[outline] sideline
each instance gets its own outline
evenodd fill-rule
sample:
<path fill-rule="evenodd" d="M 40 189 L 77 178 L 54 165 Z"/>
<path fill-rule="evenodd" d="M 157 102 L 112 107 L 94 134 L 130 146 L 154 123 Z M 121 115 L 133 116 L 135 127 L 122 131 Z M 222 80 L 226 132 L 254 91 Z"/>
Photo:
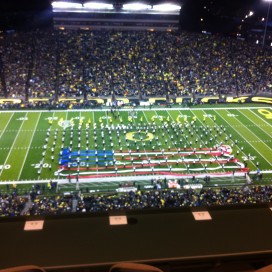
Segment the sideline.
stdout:
<path fill-rule="evenodd" d="M 126 176 L 104 177 L 94 177 L 90 178 L 86 177 L 87 178 L 81 177 L 79 179 L 79 183 L 101 182 L 105 182 L 136 181 L 144 181 L 154 179 L 159 179 L 163 178 L 170 179 L 177 179 L 178 176 L 169 174 L 165 175 L 159 175 L 153 174 L 155 175 L 140 175 Z M 222 177 L 238 177 L 245 176 L 246 172 L 237 172 L 233 175 L 232 171 L 227 173 L 212 173 L 190 174 L 183 174 L 179 176 L 179 178 L 192 178 L 193 176 L 196 178 L 203 178 L 209 175 L 211 178 Z M 61 184 L 77 183 L 76 179 L 72 178 L 70 183 L 68 179 L 38 180 L 16 181 L 1 182 L 1 185 L 24 184 L 28 184 L 47 183 L 51 181 L 53 182 L 57 182 Z M 263 170 L 261 174 L 272 174 L 272 170 Z M 257 174 L 257 171 L 250 171 L 249 174 Z"/>
<path fill-rule="evenodd" d="M 174 111 L 179 110 L 177 111 L 188 110 L 197 110 L 195 111 L 202 110 L 218 110 L 245 109 L 251 109 L 249 110 L 256 109 L 268 109 L 272 110 L 272 106 L 264 106 L 256 107 L 258 106 L 251 107 L 253 106 L 239 107 L 232 106 L 226 107 L 217 107 L 219 108 L 213 107 L 209 108 L 203 107 L 199 108 L 189 107 L 175 107 L 171 108 L 161 107 L 152 106 L 152 108 L 146 107 L 147 108 L 141 107 L 135 107 L 134 110 L 137 111 L 148 111 L 152 110 L 161 111 Z M 70 109 L 60 110 L 56 109 L 48 110 L 18 110 L 0 110 L 0 112 L 9 112 L 13 113 L 28 112 L 90 112 L 94 111 L 96 112 L 103 111 L 101 112 L 110 111 L 110 107 L 106 107 L 108 108 L 92 109 L 94 108 L 86 109 Z M 132 108 L 120 108 L 119 111 L 124 112 L 131 111 Z"/>

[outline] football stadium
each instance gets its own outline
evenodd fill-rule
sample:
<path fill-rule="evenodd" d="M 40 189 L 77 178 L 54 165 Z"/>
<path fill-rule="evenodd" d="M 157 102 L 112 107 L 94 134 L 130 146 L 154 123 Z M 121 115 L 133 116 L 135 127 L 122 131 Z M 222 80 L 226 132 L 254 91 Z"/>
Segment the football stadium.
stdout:
<path fill-rule="evenodd" d="M 62 268 L 95 267 L 107 267 L 117 262 L 140 262 L 158 265 L 163 261 L 190 261 L 212 258 L 272 253 L 268 238 L 264 238 L 268 245 L 259 244 L 256 236 L 250 244 L 245 237 L 251 235 L 249 225 L 263 235 L 269 235 L 272 192 L 272 34 L 270 18 L 270 1 L 265 2 L 265 18 L 250 11 L 241 21 L 233 33 L 217 32 L 212 22 L 205 24 L 202 14 L 198 21 L 200 32 L 181 28 L 186 17 L 188 1 L 146 1 L 134 3 L 130 1 L 50 1 L 51 26 L 41 27 L 11 28 L 12 20 L 8 19 L 8 28 L 0 31 L 0 213 L 3 232 L 24 226 L 26 233 L 14 238 L 23 241 L 17 247 L 21 253 L 26 242 L 34 252 L 35 242 L 44 245 L 41 254 L 46 255 L 50 235 L 56 244 L 45 259 L 35 255 L 35 263 L 23 253 L 15 260 L 11 258 L 14 248 L 6 247 L 2 268 L 33 263 L 52 271 Z M 215 16 L 220 5 L 211 1 L 204 1 L 202 10 Z M 221 236 L 225 232 L 224 243 L 212 244 L 210 248 L 197 245 L 201 238 L 205 245 L 211 243 L 208 237 Z M 83 252 L 77 255 L 67 250 L 78 239 L 85 242 Z M 99 245 L 91 258 L 87 253 L 92 239 Z M 146 250 L 138 242 L 139 236 L 154 246 Z M 115 250 L 115 234 L 120 240 L 120 255 Z M 109 226 L 118 225 L 115 229 L 105 229 L 104 220 L 109 218 Z M 162 247 L 154 247 L 156 235 L 161 239 Z M 100 245 L 101 238 L 111 244 L 106 249 Z M 213 263 L 205 268 L 200 264 L 204 272 L 217 266 Z M 185 241 L 189 251 L 178 248 Z M 131 266 L 117 271 L 135 271 Z M 176 270 L 164 264 L 164 271 Z M 67 257 L 57 256 L 63 249 Z M 170 240 L 162 234 L 161 229 L 168 233 Z M 168 254 L 161 248 L 171 246 Z M 44 237 L 35 230 L 48 232 Z M 89 231 L 99 235 L 90 238 Z M 178 243 L 174 246 L 169 242 L 176 239 Z M 253 25 L 254 15 L 259 22 Z M 202 229 L 209 235 L 202 237 Z M 224 13 L 219 19 L 225 21 Z M 196 271 L 190 262 L 191 271 Z M 199 219 L 204 226 L 197 225 Z M 130 251 L 132 243 L 136 249 Z"/>

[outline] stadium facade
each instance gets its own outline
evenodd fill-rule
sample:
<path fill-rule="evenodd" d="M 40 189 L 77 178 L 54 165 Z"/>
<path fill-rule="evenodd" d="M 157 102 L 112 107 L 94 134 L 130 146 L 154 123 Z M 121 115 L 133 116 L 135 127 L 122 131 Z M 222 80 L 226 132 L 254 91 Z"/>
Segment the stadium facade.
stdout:
<path fill-rule="evenodd" d="M 179 29 L 179 22 L 181 6 L 180 4 L 170 4 L 166 2 L 154 5 L 136 2 L 134 3 L 112 4 L 99 2 L 85 2 L 81 3 L 71 2 L 62 2 L 58 1 L 56 2 L 52 2 L 54 27 L 58 29 L 70 29 L 93 30 L 102 30 L 106 29 L 108 30 L 112 29 L 117 30 L 139 30 L 162 31 L 173 31 Z"/>

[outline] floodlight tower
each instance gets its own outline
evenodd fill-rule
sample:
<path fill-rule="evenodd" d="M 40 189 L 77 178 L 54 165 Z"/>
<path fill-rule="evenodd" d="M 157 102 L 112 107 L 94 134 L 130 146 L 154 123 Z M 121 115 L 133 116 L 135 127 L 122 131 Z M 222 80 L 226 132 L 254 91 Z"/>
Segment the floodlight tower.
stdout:
<path fill-rule="evenodd" d="M 265 26 L 262 45 L 263 47 L 265 44 L 266 35 L 268 23 L 270 10 L 270 7 L 272 0 L 264 0 L 262 1 L 268 2 L 268 6 L 267 15 Z"/>

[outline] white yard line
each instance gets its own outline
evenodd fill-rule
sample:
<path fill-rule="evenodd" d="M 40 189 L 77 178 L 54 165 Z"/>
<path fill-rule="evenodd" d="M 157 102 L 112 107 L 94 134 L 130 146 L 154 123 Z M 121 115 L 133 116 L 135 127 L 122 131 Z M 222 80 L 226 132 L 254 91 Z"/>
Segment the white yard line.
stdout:
<path fill-rule="evenodd" d="M 148 158 L 148 156 L 145 148 L 144 146 L 144 151 L 147 158 Z M 144 112 L 144 116 L 147 122 L 148 125 L 148 120 Z M 133 120 L 134 122 L 135 124 L 135 120 Z M 134 119 L 134 118 L 133 117 L 133 119 Z M 142 147 L 143 147 L 143 146 L 142 145 Z M 151 170 L 151 167 L 150 168 Z"/>
<path fill-rule="evenodd" d="M 185 159 L 183 163 L 183 164 L 187 170 L 185 171 L 189 172 L 190 170 L 188 168 L 186 162 L 185 164 Z M 168 109 L 167 112 L 171 119 L 175 122 L 175 121 L 172 116 L 171 114 L 170 116 Z M 173 140 L 172 142 L 171 137 L 169 137 L 172 143 L 173 143 Z M 201 163 L 203 167 L 204 170 L 204 165 Z M 177 154 L 180 156 L 181 158 L 181 154 Z M 184 135 L 182 135 L 183 139 L 184 137 Z M 177 151 L 179 150 L 175 147 Z M 178 112 L 180 113 L 179 109 Z M 179 137 L 181 137 L 181 136 L 180 134 Z M 187 142 L 187 141 L 185 138 L 186 142 Z M 189 144 L 188 142 L 187 144 Z"/>
<path fill-rule="evenodd" d="M 241 137 L 242 138 L 244 138 L 244 136 L 232 126 L 230 124 L 223 116 L 222 118 L 222 115 L 217 112 L 218 115 L 227 123 L 228 123 L 228 125 L 234 129 Z M 247 143 L 250 145 L 258 154 L 259 152 L 259 155 L 271 165 L 271 162 L 270 162 L 264 157 L 263 156 L 258 150 L 258 149 L 254 147 L 254 146 L 250 144 L 250 142 Z M 254 164 L 253 161 L 252 163 Z"/>
<path fill-rule="evenodd" d="M 248 155 L 242 150 L 241 149 L 233 140 L 233 138 L 230 138 L 229 135 L 227 135 L 229 139 L 233 144 L 235 146 L 241 151 L 238 151 L 242 153 L 246 156 Z M 229 123 L 227 122 L 225 118 L 224 119 L 220 114 L 221 118 L 223 118 L 226 123 L 228 123 L 230 127 L 231 127 Z M 215 125 L 221 130 L 220 126 L 217 124 Z M 254 162 L 252 161 L 250 162 L 256 166 Z M 205 110 L 202 111 L 206 114 L 207 114 L 205 111 Z M 233 154 L 234 156 L 236 155 L 234 154 Z M 234 127 L 233 125 L 232 128 Z M 240 132 L 239 134 L 241 135 Z"/>
<path fill-rule="evenodd" d="M 238 152 L 240 152 L 246 156 L 248 155 L 244 152 L 245 151 L 241 149 L 237 143 L 236 145 L 232 138 L 230 139 L 234 145 L 235 146 L 241 151 Z M 228 122 L 229 127 L 232 127 L 239 135 L 243 136 L 235 129 L 234 128 L 234 126 L 231 126 L 229 122 L 223 117 L 219 114 L 221 117 L 221 119 L 222 117 L 227 124 Z M 255 163 L 252 161 L 250 162 L 256 166 L 254 167 L 257 167 Z M 219 125 L 218 127 L 220 128 Z M 253 147 L 252 144 L 251 146 Z M 235 155 L 234 153 L 233 155 Z"/>
<path fill-rule="evenodd" d="M 18 176 L 18 181 L 20 177 L 24 167 L 26 159 L 30 149 L 34 136 L 34 135 L 36 131 L 36 129 L 40 120 L 41 114 L 40 112 L 39 115 L 39 116 L 36 123 L 35 128 L 32 133 L 31 139 L 26 152 L 22 165 L 20 172 Z"/>
<path fill-rule="evenodd" d="M 40 170 L 40 176 L 38 177 L 38 181 L 39 180 L 42 173 L 43 167 L 41 167 Z M 52 120 L 54 120 L 54 117 L 56 112 L 54 111 L 52 116 Z M 52 124 L 50 127 L 50 134 L 52 129 Z M 47 152 L 48 148 L 47 149 L 46 147 L 45 152 Z M 58 120 L 55 121 L 58 123 Z M 39 160 L 41 161 L 44 159 Z M 47 144 L 46 144 L 47 146 L 49 145 Z M 67 118 L 67 113 L 66 116 Z"/>
<path fill-rule="evenodd" d="M 22 122 L 18 130 L 17 134 L 15 138 L 8 154 L 3 165 L 4 165 L 6 164 L 11 153 L 18 137 L 20 133 L 20 131 L 25 121 L 25 120 L 26 119 L 22 120 Z M 4 167 L 3 167 L 0 172 L 0 176 L 1 176 L 4 169 Z M 26 117 L 28 114 L 28 112 L 27 112 L 24 117 Z"/>
<path fill-rule="evenodd" d="M 272 135 L 269 134 L 269 133 L 262 129 L 262 127 L 257 125 L 255 122 L 250 119 L 243 113 L 242 112 L 242 111 L 239 112 L 248 120 L 253 123 L 266 134 L 270 137 L 272 136 Z"/>
<path fill-rule="evenodd" d="M 199 117 L 198 119 L 199 121 L 203 127 L 206 127 L 205 123 L 204 125 L 203 123 L 200 119 Z M 204 114 L 208 114 L 203 110 L 202 109 L 203 113 Z M 221 166 L 221 165 L 218 161 L 218 165 Z M 220 130 L 220 127 L 216 124 L 217 128 L 218 126 Z M 219 143 L 217 139 L 216 138 L 216 142 Z M 224 173 L 225 171 L 225 169 L 221 169 L 223 170 Z M 200 140 L 203 142 L 204 144 L 204 140 Z M 213 158 L 215 157 L 213 156 L 212 156 Z M 204 145 L 205 147 L 205 144 Z"/>
<path fill-rule="evenodd" d="M 0 136 L 0 140 L 2 136 L 5 132 L 7 127 L 12 119 L 12 118 L 14 114 L 13 112 L 12 115 L 11 115 L 9 120 L 3 130 Z"/>
<path fill-rule="evenodd" d="M 264 122 L 270 127 L 272 127 L 272 125 L 270 124 L 260 116 L 258 115 L 253 111 L 252 110 L 251 108 L 250 110 L 254 115 L 260 119 L 262 119 L 260 120 Z"/>
<path fill-rule="evenodd" d="M 257 138 L 259 139 L 259 142 L 262 142 L 265 146 L 266 144 L 267 148 L 271 150 L 272 153 L 272 149 L 265 143 L 252 131 L 246 126 L 238 119 L 235 117 L 234 117 L 242 126 L 242 127 L 246 128 L 249 132 Z"/>
<path fill-rule="evenodd" d="M 162 127 L 161 124 L 162 126 L 163 121 L 163 119 L 159 124 L 161 127 L 161 130 L 162 128 Z M 155 109 L 152 110 L 155 111 L 156 116 L 158 116 L 157 110 Z M 162 153 L 162 149 L 163 148 L 159 147 L 161 151 L 162 155 L 163 154 L 163 157 L 165 153 L 166 155 L 165 151 L 164 154 Z M 169 170 L 169 165 L 167 161 L 167 166 Z M 146 119 L 147 119 L 145 115 L 145 112 L 144 115 Z M 157 120 L 160 120 L 158 117 Z M 186 168 L 187 170 L 187 167 Z"/>

